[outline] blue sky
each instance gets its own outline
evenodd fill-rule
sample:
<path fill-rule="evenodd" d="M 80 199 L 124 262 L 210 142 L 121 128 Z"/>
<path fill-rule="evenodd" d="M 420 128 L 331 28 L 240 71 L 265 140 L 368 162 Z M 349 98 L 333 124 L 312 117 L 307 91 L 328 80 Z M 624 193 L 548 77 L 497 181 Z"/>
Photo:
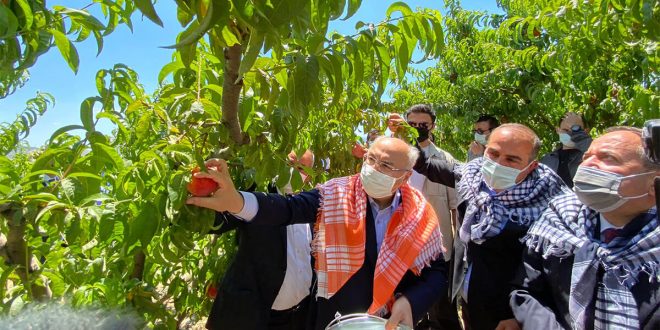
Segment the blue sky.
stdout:
<path fill-rule="evenodd" d="M 54 48 L 40 58 L 36 64 L 30 71 L 30 80 L 23 88 L 4 99 L 0 99 L 0 122 L 11 122 L 24 110 L 26 101 L 35 96 L 37 91 L 48 92 L 55 97 L 56 103 L 39 120 L 26 139 L 31 146 L 41 146 L 54 131 L 63 126 L 80 123 L 79 116 L 80 103 L 86 98 L 97 94 L 95 87 L 95 75 L 98 70 L 112 67 L 115 63 L 123 63 L 134 69 L 139 74 L 139 81 L 150 94 L 157 86 L 157 77 L 161 68 L 171 60 L 171 50 L 159 47 L 175 43 L 176 35 L 183 29 L 176 20 L 176 8 L 173 0 L 160 0 L 155 4 L 156 10 L 164 23 L 162 28 L 138 14 L 133 16 L 133 32 L 124 26 L 119 27 L 116 31 L 105 39 L 103 51 L 97 58 L 96 44 L 93 38 L 81 44 L 76 44 L 80 59 L 80 67 L 77 75 L 72 72 L 61 56 L 58 50 Z M 331 28 L 343 34 L 353 34 L 356 21 L 379 23 L 384 19 L 386 10 L 393 1 L 389 0 L 363 0 L 362 5 L 354 17 L 346 21 L 337 20 L 331 23 Z M 467 9 L 482 10 L 490 12 L 501 12 L 494 0 L 464 0 L 461 5 Z M 405 2 L 412 8 L 424 7 L 442 10 L 444 5 L 442 0 L 429 1 L 415 0 Z M 77 8 L 87 4 L 80 1 L 61 1 L 49 1 L 49 6 L 61 5 Z M 433 65 L 428 61 L 425 65 Z"/>

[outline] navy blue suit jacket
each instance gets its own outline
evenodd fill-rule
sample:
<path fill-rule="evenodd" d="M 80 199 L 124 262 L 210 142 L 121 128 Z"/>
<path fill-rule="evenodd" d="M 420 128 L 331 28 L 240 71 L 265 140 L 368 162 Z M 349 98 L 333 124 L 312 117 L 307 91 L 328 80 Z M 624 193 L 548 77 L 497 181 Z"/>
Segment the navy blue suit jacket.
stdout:
<path fill-rule="evenodd" d="M 365 261 L 361 269 L 349 279 L 345 285 L 330 299 L 317 298 L 315 302 L 316 314 L 316 329 L 324 329 L 334 318 L 337 312 L 343 315 L 354 313 L 365 313 L 371 304 L 373 293 L 373 276 L 377 257 L 376 240 L 374 221 L 370 207 L 366 207 L 368 212 L 366 221 L 367 229 Z M 320 192 L 315 189 L 290 196 L 283 196 L 276 194 L 255 193 L 259 206 L 258 212 L 250 223 L 256 225 L 284 226 L 296 223 L 315 223 L 320 203 Z M 424 268 L 419 276 L 414 275 L 410 270 L 405 274 L 394 292 L 404 294 L 410 303 L 415 321 L 419 320 L 431 306 L 437 300 L 446 292 L 447 284 L 447 265 L 441 255 L 431 265 Z"/>

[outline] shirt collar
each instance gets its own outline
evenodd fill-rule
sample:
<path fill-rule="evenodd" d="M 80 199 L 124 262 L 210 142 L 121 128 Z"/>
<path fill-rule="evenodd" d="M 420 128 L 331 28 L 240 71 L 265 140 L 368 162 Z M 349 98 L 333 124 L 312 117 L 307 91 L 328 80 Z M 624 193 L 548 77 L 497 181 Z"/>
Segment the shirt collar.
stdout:
<path fill-rule="evenodd" d="M 607 221 L 601 213 L 600 216 L 600 233 L 609 228 L 621 229 L 621 236 L 626 237 L 631 237 L 635 235 L 645 226 L 652 220 L 656 219 L 656 211 L 652 209 L 648 212 L 642 213 L 630 221 L 629 223 L 622 227 L 617 227 L 613 225 Z"/>
<path fill-rule="evenodd" d="M 381 210 L 376 202 L 372 198 L 368 196 L 368 200 L 373 211 L 374 210 L 380 212 L 388 209 L 395 210 L 399 205 L 401 196 L 400 189 L 396 189 L 398 190 L 395 193 L 393 200 L 392 198 L 392 203 L 388 207 Z"/>

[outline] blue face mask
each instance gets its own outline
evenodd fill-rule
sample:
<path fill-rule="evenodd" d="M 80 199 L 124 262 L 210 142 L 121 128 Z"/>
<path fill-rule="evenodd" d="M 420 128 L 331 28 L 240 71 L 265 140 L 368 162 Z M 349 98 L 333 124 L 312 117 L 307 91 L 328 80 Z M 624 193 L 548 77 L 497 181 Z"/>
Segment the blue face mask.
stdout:
<path fill-rule="evenodd" d="M 565 133 L 560 133 L 559 135 L 559 139 L 561 143 L 565 146 L 570 147 L 574 147 L 575 145 L 575 143 L 571 140 L 571 136 L 569 134 Z"/>
<path fill-rule="evenodd" d="M 492 160 L 487 157 L 484 157 L 484 162 L 481 169 L 484 181 L 491 189 L 498 190 L 504 190 L 512 187 L 517 184 L 516 179 L 520 173 L 526 170 L 532 163 L 531 163 L 521 170 L 501 165 Z"/>
<path fill-rule="evenodd" d="M 487 136 L 484 134 L 480 134 L 476 132 L 475 131 L 474 136 L 475 141 L 482 145 L 486 145 L 487 141 Z"/>
<path fill-rule="evenodd" d="M 619 189 L 623 181 L 629 180 L 641 176 L 646 176 L 654 173 L 653 171 L 625 176 L 591 167 L 583 166 L 579 166 L 574 177 L 574 185 L 573 190 L 580 201 L 591 209 L 601 213 L 614 211 L 619 208 L 629 200 L 646 197 L 649 192 L 635 196 L 621 196 Z"/>

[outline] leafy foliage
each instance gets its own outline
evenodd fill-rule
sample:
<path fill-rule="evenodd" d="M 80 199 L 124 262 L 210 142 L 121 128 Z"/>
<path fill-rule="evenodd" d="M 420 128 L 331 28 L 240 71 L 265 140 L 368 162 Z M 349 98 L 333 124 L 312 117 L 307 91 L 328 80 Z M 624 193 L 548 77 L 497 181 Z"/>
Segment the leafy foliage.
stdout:
<path fill-rule="evenodd" d="M 208 235 L 214 228 L 214 213 L 185 205 L 190 170 L 212 156 L 228 159 L 236 186 L 243 189 L 254 185 L 262 189 L 277 176 L 277 185 L 284 186 L 290 178 L 294 190 L 304 185 L 297 176 L 291 176 L 285 155 L 311 149 L 318 159 L 330 159 L 329 172 L 318 160 L 309 171 L 314 182 L 353 172 L 359 161 L 349 154 L 359 129 L 385 128 L 385 113 L 418 102 L 432 102 L 439 108 L 440 145 L 456 153 L 468 139 L 469 125 L 482 111 L 531 125 L 547 139 L 560 116 L 567 110 L 581 111 L 596 130 L 614 123 L 638 124 L 645 118 L 657 116 L 658 102 L 657 69 L 658 5 L 650 1 L 593 1 L 589 4 L 570 1 L 501 1 L 504 16 L 462 10 L 456 1 L 447 1 L 448 17 L 432 10 L 413 10 L 400 1 L 390 6 L 382 23 L 357 22 L 354 35 L 342 35 L 328 30 L 329 21 L 353 16 L 362 1 L 296 0 L 193 0 L 177 2 L 177 18 L 183 30 L 172 43 L 173 58 L 159 73 L 160 86 L 153 94 L 145 93 L 133 69 L 121 64 L 98 72 L 95 81 L 97 93 L 80 102 L 80 123 L 57 129 L 46 146 L 34 151 L 25 150 L 20 141 L 52 101 L 47 95 L 38 95 L 16 122 L 4 125 L 0 137 L 0 247 L 0 282 L 1 312 L 20 309 L 25 302 L 63 297 L 75 305 L 132 306 L 144 316 L 147 327 L 175 329 L 208 313 L 210 303 L 204 288 L 220 279 L 235 251 L 233 235 Z M 131 26 L 130 16 L 136 9 L 156 24 L 162 24 L 150 0 L 96 2 L 105 18 L 101 21 L 85 11 L 61 7 L 45 8 L 43 1 L 0 1 L 0 18 L 12 24 L 0 25 L 0 88 L 4 97 L 20 85 L 39 56 L 55 45 L 74 72 L 79 64 L 74 44 L 93 35 L 101 51 L 103 37 L 120 24 Z M 409 62 L 439 58 L 437 66 L 425 71 L 410 70 Z M 390 104 L 380 102 L 386 88 L 393 85 L 401 87 Z M 113 125 L 111 134 L 98 130 L 101 120 Z M 18 150 L 11 160 L 6 154 L 11 150 Z"/>
<path fill-rule="evenodd" d="M 348 152 L 360 124 L 382 127 L 380 112 L 362 110 L 381 108 L 380 97 L 390 82 L 403 82 L 414 48 L 419 47 L 428 59 L 439 55 L 443 48 L 441 16 L 432 10 L 415 12 L 401 2 L 392 6 L 382 24 L 358 24 L 355 35 L 345 36 L 328 31 L 328 20 L 351 17 L 361 1 L 178 1 L 178 17 L 185 30 L 178 36 L 172 62 L 164 66 L 159 76 L 161 87 L 152 95 L 145 94 L 134 71 L 121 64 L 96 73 L 97 94 L 80 102 L 80 124 L 63 127 L 56 131 L 44 148 L 23 157 L 22 167 L 3 156 L 0 177 L 0 202 L 3 219 L 0 230 L 7 238 L 24 237 L 26 256 L 5 259 L 1 286 L 11 283 L 12 289 L 2 294 L 2 310 L 18 309 L 24 302 L 52 297 L 67 297 L 75 305 L 133 306 L 144 315 L 149 327 L 177 328 L 186 320 L 207 314 L 210 307 L 204 288 L 221 277 L 235 250 L 233 237 L 208 235 L 214 224 L 213 212 L 184 205 L 191 169 L 210 157 L 228 158 L 237 186 L 247 188 L 254 184 L 262 188 L 279 175 L 278 185 L 284 186 L 290 177 L 294 190 L 304 184 L 289 172 L 285 156 L 292 150 L 312 149 L 318 159 L 330 158 L 333 167 L 328 175 L 318 161 L 310 172 L 317 183 L 328 176 L 350 173 L 358 162 Z M 38 31 L 49 33 L 69 64 L 76 66 L 75 49 L 64 31 L 45 26 Z M 135 6 L 154 22 L 160 22 L 149 1 L 121 2 L 129 13 Z M 108 121 L 115 128 L 111 135 L 98 131 L 99 121 Z M 21 261 L 33 259 L 34 265 Z"/>
<path fill-rule="evenodd" d="M 81 9 L 70 8 L 58 5 L 48 9 L 45 0 L 1 0 L 0 5 L 0 98 L 6 97 L 23 84 L 28 76 L 28 69 L 34 65 L 39 57 L 55 46 L 71 69 L 76 73 L 79 65 L 79 57 L 74 44 L 87 40 L 91 35 L 95 39 L 99 54 L 103 48 L 103 38 L 113 32 L 118 25 L 125 24 L 131 29 L 131 16 L 137 7 L 146 16 L 157 23 L 161 21 L 155 14 L 150 0 L 140 1 L 95 1 Z M 103 16 L 102 20 L 92 15 L 88 10 L 90 6 L 96 6 Z"/>
<path fill-rule="evenodd" d="M 13 123 L 9 124 L 5 123 L 0 123 L 0 154 L 6 155 L 18 145 L 21 139 L 27 137 L 29 134 L 31 127 L 35 125 L 39 117 L 44 114 L 49 104 L 54 104 L 54 99 L 50 94 L 44 93 L 37 93 L 36 97 L 31 99 L 26 102 L 26 108 Z"/>
<path fill-rule="evenodd" d="M 658 67 L 659 55 L 658 50 L 660 6 L 657 1 L 543 1 L 519 0 L 499 2 L 506 14 L 502 16 L 463 10 L 457 2 L 448 0 L 449 15 L 444 17 L 447 39 L 445 51 L 435 67 L 413 74 L 416 79 L 394 94 L 395 106 L 404 107 L 417 102 L 430 102 L 437 106 L 441 145 L 456 155 L 464 155 L 467 142 L 471 140 L 471 123 L 482 113 L 493 114 L 504 122 L 519 122 L 529 125 L 547 142 L 557 141 L 554 130 L 566 110 L 583 114 L 588 125 L 597 133 L 607 126 L 626 124 L 640 127 L 644 120 L 659 117 L 660 101 Z M 552 143 L 546 143 L 544 147 L 547 152 Z"/>

